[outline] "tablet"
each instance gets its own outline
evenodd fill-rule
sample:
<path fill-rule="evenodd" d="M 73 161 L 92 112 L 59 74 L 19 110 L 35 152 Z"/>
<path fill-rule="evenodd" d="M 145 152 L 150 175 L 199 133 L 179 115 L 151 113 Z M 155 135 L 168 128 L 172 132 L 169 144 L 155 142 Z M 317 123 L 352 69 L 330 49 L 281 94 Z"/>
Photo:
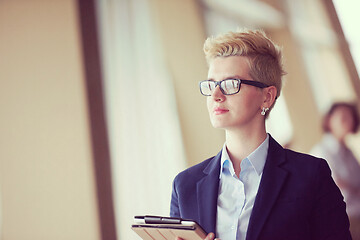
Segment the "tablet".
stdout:
<path fill-rule="evenodd" d="M 200 225 L 196 222 L 192 220 L 183 219 L 179 218 L 163 217 L 159 216 L 151 216 L 148 215 L 144 216 L 134 216 L 134 223 L 131 228 L 144 240 L 173 240 L 179 237 L 185 240 L 203 240 L 207 235 L 207 234 Z"/>

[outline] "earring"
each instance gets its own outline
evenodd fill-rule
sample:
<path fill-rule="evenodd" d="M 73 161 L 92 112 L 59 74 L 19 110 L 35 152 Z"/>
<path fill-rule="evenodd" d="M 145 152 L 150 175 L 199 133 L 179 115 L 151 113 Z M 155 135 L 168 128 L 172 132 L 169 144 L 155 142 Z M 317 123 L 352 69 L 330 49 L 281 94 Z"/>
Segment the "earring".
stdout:
<path fill-rule="evenodd" d="M 263 107 L 261 113 L 261 115 L 265 116 L 266 112 L 270 109 L 268 108 Z"/>

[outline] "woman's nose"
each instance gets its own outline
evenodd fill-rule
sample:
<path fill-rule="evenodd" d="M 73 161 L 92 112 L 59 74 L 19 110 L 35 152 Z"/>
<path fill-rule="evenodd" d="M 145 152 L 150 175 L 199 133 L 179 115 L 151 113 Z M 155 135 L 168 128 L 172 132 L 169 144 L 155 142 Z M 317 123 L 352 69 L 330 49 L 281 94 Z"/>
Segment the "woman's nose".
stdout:
<path fill-rule="evenodd" d="M 213 92 L 211 96 L 212 96 L 215 101 L 220 102 L 218 101 L 223 101 L 225 100 L 225 96 L 222 92 L 219 86 L 216 86 L 216 87 Z"/>

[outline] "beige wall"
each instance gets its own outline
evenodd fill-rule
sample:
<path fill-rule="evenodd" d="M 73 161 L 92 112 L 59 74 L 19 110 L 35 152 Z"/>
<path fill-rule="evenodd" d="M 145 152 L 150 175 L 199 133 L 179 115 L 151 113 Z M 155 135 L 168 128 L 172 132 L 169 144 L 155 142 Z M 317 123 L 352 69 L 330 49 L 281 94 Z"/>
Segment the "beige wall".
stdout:
<path fill-rule="evenodd" d="M 91 150 L 90 146 L 86 99 L 80 52 L 76 0 L 1 0 L 0 5 L 0 106 L 1 111 L 0 124 L 0 150 L 1 228 L 1 240 L 63 239 L 100 239 Z"/>
<path fill-rule="evenodd" d="M 282 93 L 285 99 L 288 109 L 293 130 L 293 136 L 288 146 L 296 151 L 307 152 L 318 142 L 321 137 L 322 131 L 320 127 L 321 125 L 321 116 L 317 109 L 315 100 L 312 94 L 312 90 L 310 84 L 303 61 L 298 43 L 291 34 L 287 28 L 275 30 L 270 32 L 272 39 L 283 48 L 284 59 L 284 63 L 287 74 L 284 78 Z"/>
<path fill-rule="evenodd" d="M 167 63 L 174 82 L 178 110 L 187 160 L 188 165 L 194 165 L 217 153 L 221 148 L 225 140 L 224 134 L 223 130 L 213 128 L 210 123 L 206 106 L 206 98 L 201 95 L 198 88 L 198 82 L 207 78 L 207 67 L 202 49 L 203 44 L 206 38 L 205 31 L 202 20 L 202 16 L 198 5 L 198 1 L 188 0 L 177 1 L 157 0 L 153 2 L 154 15 L 158 23 Z"/>

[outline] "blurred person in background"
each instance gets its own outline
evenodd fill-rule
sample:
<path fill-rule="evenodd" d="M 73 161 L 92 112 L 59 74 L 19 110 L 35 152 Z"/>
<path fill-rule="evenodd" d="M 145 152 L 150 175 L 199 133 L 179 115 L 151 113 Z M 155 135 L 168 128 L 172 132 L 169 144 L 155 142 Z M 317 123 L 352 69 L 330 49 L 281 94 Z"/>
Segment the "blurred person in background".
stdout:
<path fill-rule="evenodd" d="M 265 121 L 280 94 L 282 82 L 283 70 L 281 49 L 268 38 L 263 31 L 245 31 L 231 32 L 209 38 L 205 41 L 204 50 L 207 62 L 209 66 L 208 79 L 200 82 L 200 93 L 206 96 L 209 115 L 213 127 L 225 130 L 226 141 L 217 155 L 189 168 L 178 174 L 174 180 L 170 210 L 170 216 L 196 220 L 209 234 L 205 240 L 212 240 L 216 237 L 222 240 L 312 240 L 350 240 L 349 222 L 343 197 L 332 178 L 329 167 L 325 160 L 283 148 L 266 130 Z"/>
<path fill-rule="evenodd" d="M 334 103 L 324 117 L 323 122 L 323 126 L 324 134 L 320 142 L 312 149 L 311 153 L 316 156 L 323 158 L 327 160 L 332 171 L 332 175 L 336 183 L 340 189 L 345 199 L 347 212 L 350 219 L 350 229 L 354 240 L 360 240 L 360 164 L 346 143 L 346 137 L 357 132 L 359 127 L 359 116 L 356 106 L 352 104 L 343 102 L 337 102 L 339 103 Z"/>

